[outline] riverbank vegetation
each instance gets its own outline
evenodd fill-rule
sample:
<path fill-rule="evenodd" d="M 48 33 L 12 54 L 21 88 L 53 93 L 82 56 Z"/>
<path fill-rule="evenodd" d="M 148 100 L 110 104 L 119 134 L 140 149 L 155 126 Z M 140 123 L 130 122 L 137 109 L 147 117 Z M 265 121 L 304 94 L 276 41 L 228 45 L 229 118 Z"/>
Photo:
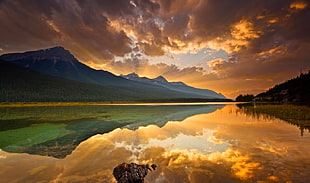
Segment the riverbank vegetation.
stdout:
<path fill-rule="evenodd" d="M 194 98 L 190 99 L 184 98 L 177 98 L 173 99 L 148 99 L 132 101 L 128 100 L 120 101 L 116 101 L 96 102 L 0 102 L 0 107 L 32 107 L 53 106 L 75 106 L 96 105 L 102 105 L 121 104 L 138 104 L 155 103 L 153 104 L 160 103 L 203 103 L 208 102 L 212 103 L 225 102 L 233 102 L 232 100 L 228 99 L 204 99 Z"/>
<path fill-rule="evenodd" d="M 237 106 L 241 109 L 241 111 L 251 115 L 259 117 L 260 116 L 266 116 L 271 118 L 273 117 L 278 118 L 296 126 L 300 127 L 302 135 L 306 129 L 310 131 L 310 107 L 306 106 L 290 105 L 283 105 L 261 104 L 257 105 L 249 104 L 241 104 Z"/>

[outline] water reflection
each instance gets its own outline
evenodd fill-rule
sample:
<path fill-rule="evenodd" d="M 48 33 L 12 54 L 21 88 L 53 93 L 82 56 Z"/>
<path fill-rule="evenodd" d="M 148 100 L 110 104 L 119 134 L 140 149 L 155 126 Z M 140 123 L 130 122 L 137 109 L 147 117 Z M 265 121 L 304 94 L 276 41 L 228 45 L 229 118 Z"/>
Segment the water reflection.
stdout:
<path fill-rule="evenodd" d="M 297 126 L 300 130 L 301 137 L 302 136 L 303 136 L 306 129 L 310 134 L 310 108 L 306 106 L 288 105 L 276 105 L 260 104 L 258 105 L 250 103 L 246 103 L 244 104 L 237 104 L 240 110 L 238 111 L 243 113 L 248 114 L 251 116 L 259 119 L 260 118 L 271 120 L 277 118 L 281 119 L 293 125 Z"/>
<path fill-rule="evenodd" d="M 134 130 L 141 126 L 146 126 L 152 124 L 161 127 L 165 125 L 168 121 L 181 121 L 190 116 L 212 112 L 223 107 L 223 104 L 207 105 L 187 105 L 146 105 L 142 106 L 138 105 L 104 105 L 82 106 L 66 106 L 32 107 L 0 108 L 0 149 L 10 152 L 24 152 L 32 154 L 37 154 L 62 158 L 71 153 L 79 143 L 96 134 L 100 134 L 107 133 L 117 128 L 126 128 Z"/>
<path fill-rule="evenodd" d="M 297 133 L 299 129 L 279 119 L 258 119 L 243 113 L 239 113 L 236 106 L 228 105 L 223 108 L 212 113 L 192 116 L 180 122 L 171 121 L 161 128 L 155 125 L 151 125 L 134 130 L 118 128 L 108 133 L 96 135 L 81 143 L 72 153 L 63 159 L 58 159 L 35 155 L 0 152 L 0 162 L 1 168 L 0 177 L 2 181 L 9 182 L 115 182 L 112 176 L 112 168 L 122 162 L 153 163 L 159 165 L 158 170 L 151 173 L 146 177 L 146 182 L 236 182 L 310 182 L 309 172 L 310 166 L 310 135 L 306 134 L 301 138 Z"/>

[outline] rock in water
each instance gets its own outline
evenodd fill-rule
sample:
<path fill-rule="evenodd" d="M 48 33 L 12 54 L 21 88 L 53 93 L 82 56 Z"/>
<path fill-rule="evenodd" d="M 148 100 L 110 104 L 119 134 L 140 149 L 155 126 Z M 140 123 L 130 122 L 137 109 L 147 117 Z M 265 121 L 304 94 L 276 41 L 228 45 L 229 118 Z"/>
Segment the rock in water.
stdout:
<path fill-rule="evenodd" d="M 149 171 L 155 170 L 157 167 L 157 165 L 153 164 L 152 164 L 150 169 L 150 166 L 148 164 L 144 165 L 140 165 L 135 163 L 126 164 L 128 163 L 123 163 L 121 164 L 120 164 L 113 169 L 113 174 L 118 183 L 143 183 L 144 181 L 144 179 L 148 172 Z"/>

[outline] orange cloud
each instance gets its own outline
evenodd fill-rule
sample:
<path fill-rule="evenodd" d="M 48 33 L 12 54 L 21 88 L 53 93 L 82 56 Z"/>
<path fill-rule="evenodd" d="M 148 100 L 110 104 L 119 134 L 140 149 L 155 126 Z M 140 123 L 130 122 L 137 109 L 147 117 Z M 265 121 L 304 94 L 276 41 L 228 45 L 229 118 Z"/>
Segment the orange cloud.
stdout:
<path fill-rule="evenodd" d="M 210 61 L 207 63 L 209 67 L 213 68 L 217 66 L 218 65 L 220 65 L 224 63 L 225 61 L 222 59 L 215 59 L 211 61 Z"/>
<path fill-rule="evenodd" d="M 306 2 L 302 1 L 297 1 L 293 2 L 291 5 L 290 3 L 290 8 L 294 9 L 301 10 L 305 9 L 308 5 Z"/>
<path fill-rule="evenodd" d="M 231 33 L 232 37 L 238 40 L 242 40 L 251 39 L 259 38 L 261 33 L 260 31 L 255 31 L 253 25 L 254 24 L 249 21 L 244 19 L 242 20 L 241 20 L 233 26 Z"/>

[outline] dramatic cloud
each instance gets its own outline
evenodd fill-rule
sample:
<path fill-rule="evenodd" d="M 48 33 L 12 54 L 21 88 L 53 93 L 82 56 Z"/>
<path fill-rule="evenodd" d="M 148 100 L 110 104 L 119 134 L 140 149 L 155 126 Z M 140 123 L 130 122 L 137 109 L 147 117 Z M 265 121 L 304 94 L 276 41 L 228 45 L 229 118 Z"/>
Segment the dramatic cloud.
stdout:
<path fill-rule="evenodd" d="M 276 84 L 297 75 L 301 69 L 306 72 L 310 67 L 308 52 L 310 51 L 310 24 L 306 23 L 310 20 L 310 2 L 305 0 L 220 0 L 112 0 L 70 0 L 66 1 L 48 0 L 44 1 L 34 0 L 0 1 L 0 21 L 2 29 L 0 31 L 0 53 L 30 50 L 44 48 L 59 45 L 66 47 L 81 61 L 93 67 L 108 70 L 117 74 L 135 72 L 141 75 L 153 77 L 163 75 L 172 80 L 181 80 L 193 86 L 212 89 L 225 94 L 229 97 L 234 97 L 239 92 L 245 92 L 258 93 Z M 226 53 L 215 57 L 198 54 L 206 49 L 211 50 L 211 55 L 220 51 Z M 186 60 L 174 59 L 181 55 L 187 54 Z"/>
<path fill-rule="evenodd" d="M 116 31 L 110 24 L 109 20 L 103 13 L 110 14 L 114 7 L 109 7 L 107 3 L 99 3 L 96 1 L 92 1 L 86 4 L 79 3 L 74 1 L 67 1 L 60 3 L 56 1 L 52 0 L 45 1 L 40 3 L 20 0 L 22 1 L 7 1 L 1 5 L 1 25 L 7 29 L 1 29 L 1 48 L 8 51 L 23 50 L 59 44 L 69 48 L 78 56 L 86 60 L 90 56 L 102 59 L 111 58 L 111 55 L 121 56 L 131 51 L 130 45 L 131 41 L 123 31 Z M 129 8 L 121 8 L 117 11 L 113 11 L 113 15 L 129 13 Z"/>

